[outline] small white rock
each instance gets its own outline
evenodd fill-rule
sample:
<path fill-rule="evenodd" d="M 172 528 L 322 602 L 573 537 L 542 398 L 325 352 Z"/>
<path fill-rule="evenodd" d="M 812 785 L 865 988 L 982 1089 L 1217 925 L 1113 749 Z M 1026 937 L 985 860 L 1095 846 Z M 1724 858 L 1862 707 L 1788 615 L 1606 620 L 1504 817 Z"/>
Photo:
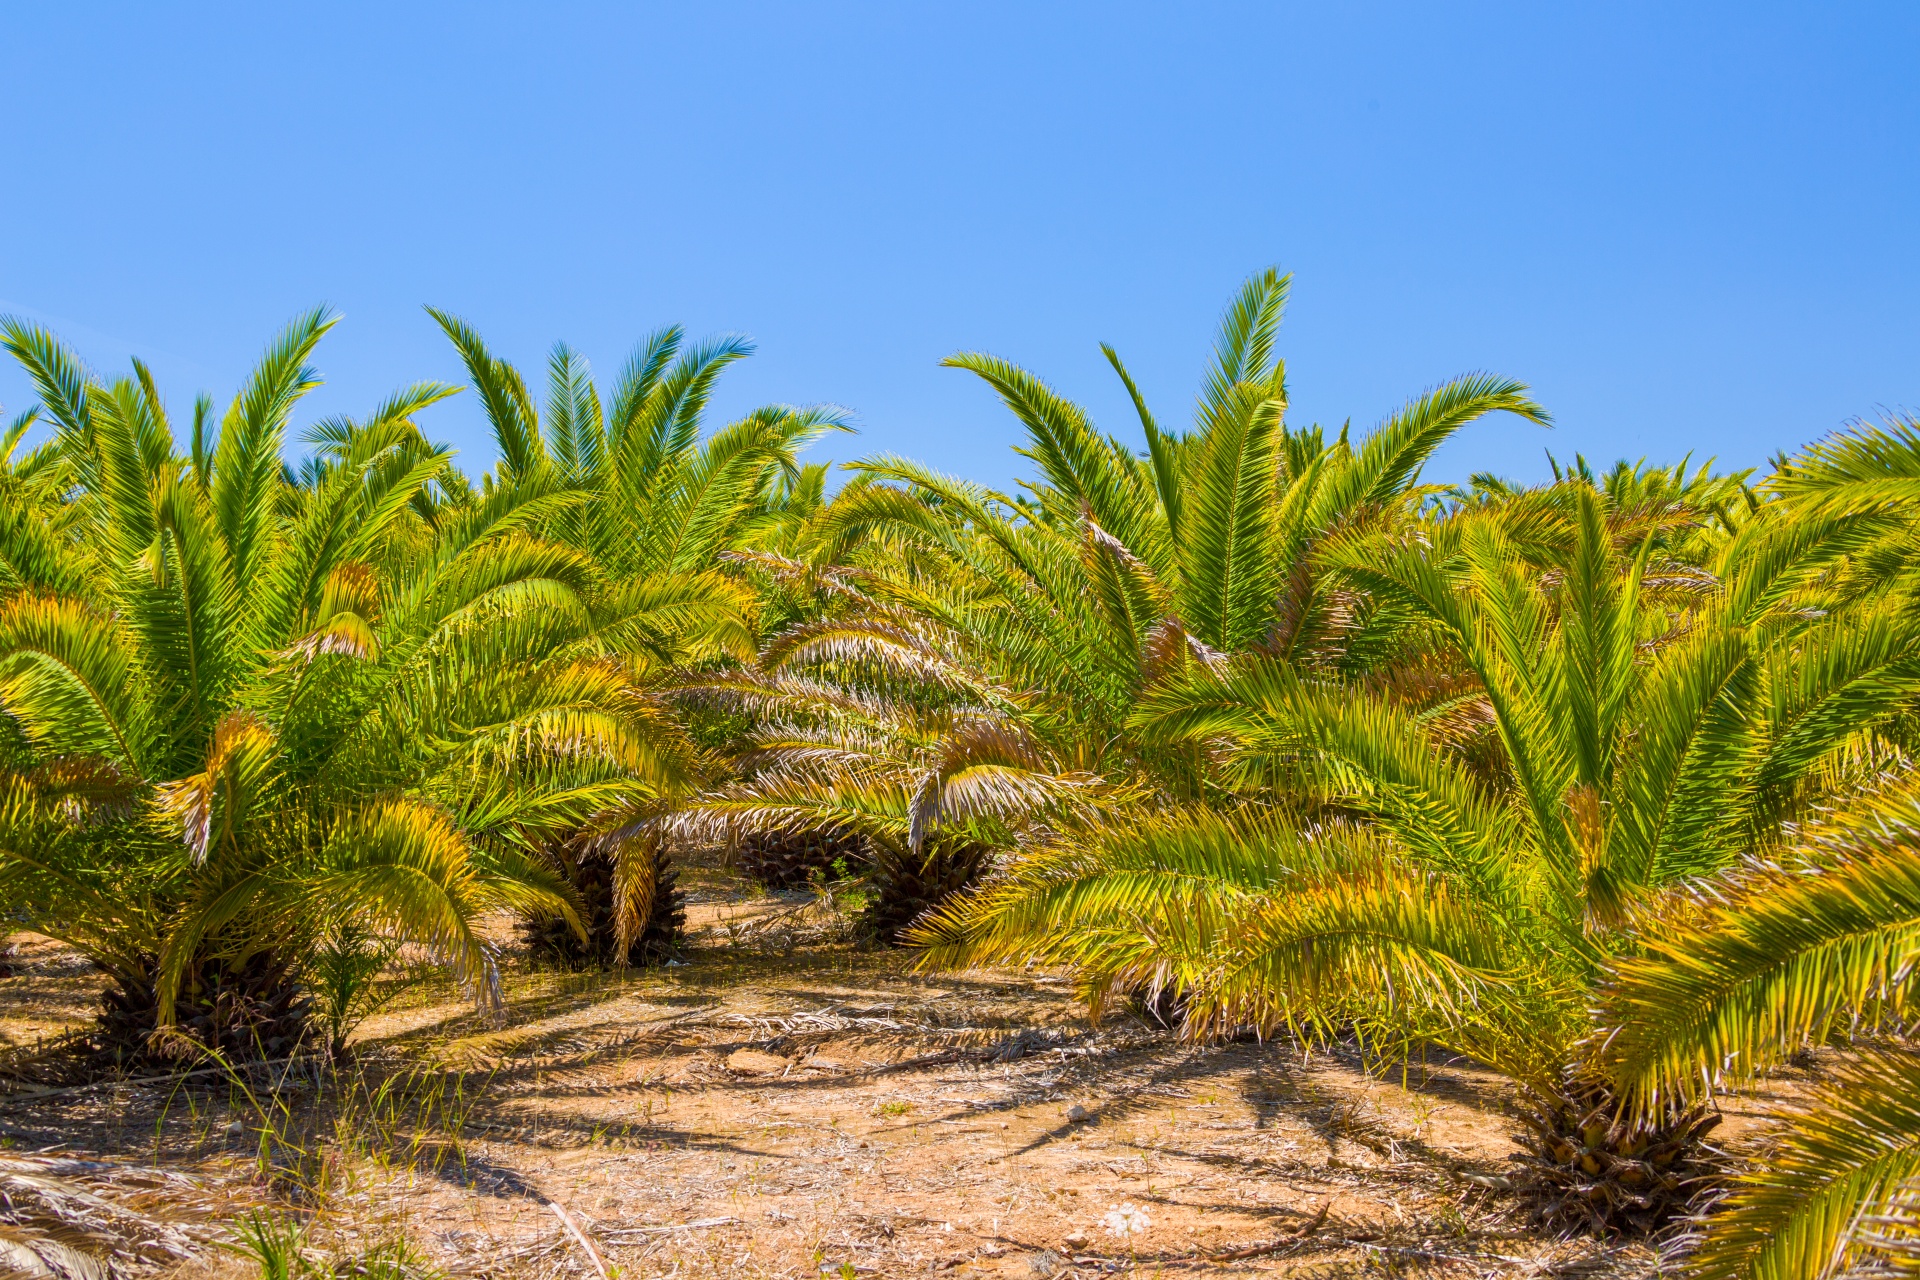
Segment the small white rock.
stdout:
<path fill-rule="evenodd" d="M 1079 1104 L 1074 1104 L 1067 1109 L 1066 1118 L 1069 1123 L 1080 1123 L 1090 1119 L 1092 1114 L 1087 1108 Z"/>
<path fill-rule="evenodd" d="M 1076 1229 L 1063 1237 L 1063 1243 L 1073 1250 L 1080 1250 L 1086 1248 L 1090 1242 L 1090 1237 L 1085 1231 Z"/>

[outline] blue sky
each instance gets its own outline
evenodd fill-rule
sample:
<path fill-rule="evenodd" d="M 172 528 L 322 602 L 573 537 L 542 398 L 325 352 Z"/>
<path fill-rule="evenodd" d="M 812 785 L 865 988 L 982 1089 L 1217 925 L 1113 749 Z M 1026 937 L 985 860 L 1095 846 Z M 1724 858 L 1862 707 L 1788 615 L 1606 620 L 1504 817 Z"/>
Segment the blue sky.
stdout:
<path fill-rule="evenodd" d="M 980 383 L 936 363 L 955 349 L 982 348 L 1027 364 L 1123 435 L 1134 430 L 1096 343 L 1116 343 L 1165 421 L 1186 415 L 1220 308 L 1247 273 L 1277 263 L 1297 276 L 1285 332 L 1296 421 L 1372 423 L 1419 389 L 1482 368 L 1528 380 L 1559 426 L 1484 423 L 1447 447 L 1429 477 L 1545 476 L 1544 451 L 1672 459 L 1688 451 L 1745 467 L 1879 409 L 1920 405 L 1920 100 L 1911 91 L 1920 6 L 1905 4 L 1104 4 L 360 5 L 12 4 L 0 10 L 0 72 L 9 110 L 0 138 L 0 308 L 48 324 L 103 370 L 147 358 L 180 413 L 203 388 L 225 400 L 272 332 L 319 300 L 346 315 L 317 358 L 328 380 L 300 417 L 365 410 L 397 384 L 461 373 L 421 304 L 452 308 L 531 374 L 563 337 L 610 377 L 639 336 L 663 322 L 752 335 L 760 352 L 728 375 L 716 409 L 828 400 L 851 408 L 862 430 L 815 456 L 897 451 L 999 485 L 1018 472 L 1015 425 Z M 492 457 L 476 406 L 463 395 L 425 419 L 476 470 Z M 0 369 L 0 402 L 17 411 L 32 394 L 14 368 Z"/>

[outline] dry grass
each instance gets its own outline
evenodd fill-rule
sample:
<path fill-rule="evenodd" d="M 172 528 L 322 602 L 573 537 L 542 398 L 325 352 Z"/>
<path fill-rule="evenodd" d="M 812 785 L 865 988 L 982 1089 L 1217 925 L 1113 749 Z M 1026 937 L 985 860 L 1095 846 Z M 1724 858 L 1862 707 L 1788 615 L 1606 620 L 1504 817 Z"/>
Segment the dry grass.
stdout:
<path fill-rule="evenodd" d="M 398 1240 L 418 1251 L 409 1268 L 479 1276 L 831 1276 L 1289 1273 L 1314 1277 L 1408 1272 L 1504 1275 L 1653 1272 L 1653 1253 L 1540 1237 L 1497 1186 L 1509 1146 L 1500 1081 L 1461 1062 L 1371 1075 L 1351 1049 L 1307 1054 L 1287 1043 L 1190 1047 L 1131 1019 L 1091 1027 L 1057 974 L 995 972 L 917 978 L 898 955 L 853 952 L 833 914 L 794 898 L 753 897 L 709 875 L 691 917 L 701 935 L 686 964 L 659 972 L 570 975 L 510 963 L 505 1018 L 484 1019 L 443 984 L 415 986 L 360 1031 L 352 1070 L 302 1064 L 253 1072 L 0 1095 L 0 1139 L 15 1151 L 91 1159 L 92 1195 L 166 1224 L 171 1251 L 134 1248 L 129 1218 L 75 1240 L 118 1269 L 241 1274 L 242 1261 L 205 1248 L 211 1222 L 253 1205 L 306 1221 L 309 1257 L 349 1260 L 357 1274 L 398 1274 L 363 1262 Z M 28 975 L 0 981 L 0 1033 L 17 1045 L 80 1025 L 95 997 L 92 977 L 44 941 L 30 942 Z"/>

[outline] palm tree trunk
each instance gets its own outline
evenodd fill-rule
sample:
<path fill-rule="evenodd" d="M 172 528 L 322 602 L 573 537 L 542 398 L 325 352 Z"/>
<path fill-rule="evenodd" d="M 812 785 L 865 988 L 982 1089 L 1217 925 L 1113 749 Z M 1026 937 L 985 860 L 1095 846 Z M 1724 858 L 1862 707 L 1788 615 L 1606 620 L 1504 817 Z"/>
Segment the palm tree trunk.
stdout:
<path fill-rule="evenodd" d="M 134 972 L 118 974 L 118 981 L 103 993 L 92 1044 L 94 1059 L 101 1064 L 126 1068 L 138 1066 L 176 1066 L 195 1055 L 195 1048 L 213 1051 L 229 1062 L 275 1059 L 291 1055 L 309 1040 L 310 1002 L 288 960 L 265 950 L 239 962 L 204 956 L 189 971 L 189 980 L 176 1002 L 177 1038 L 156 1040 L 159 965 L 156 957 L 142 956 Z"/>

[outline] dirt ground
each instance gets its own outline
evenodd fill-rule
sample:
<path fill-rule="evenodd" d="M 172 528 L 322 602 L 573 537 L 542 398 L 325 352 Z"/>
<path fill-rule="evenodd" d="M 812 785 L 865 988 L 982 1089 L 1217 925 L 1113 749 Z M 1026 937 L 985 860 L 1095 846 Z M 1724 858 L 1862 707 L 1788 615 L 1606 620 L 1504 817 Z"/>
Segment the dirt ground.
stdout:
<path fill-rule="evenodd" d="M 220 1218 L 260 1205 L 310 1220 L 310 1247 L 341 1259 L 403 1237 L 435 1268 L 473 1276 L 1004 1276 L 1024 1279 L 1137 1270 L 1153 1274 L 1652 1274 L 1659 1264 L 1652 1251 L 1555 1240 L 1532 1231 L 1499 1182 L 1510 1146 L 1502 1082 L 1466 1063 L 1438 1061 L 1374 1075 L 1350 1047 L 1310 1053 L 1289 1042 L 1193 1047 L 1131 1017 L 1091 1026 L 1059 974 L 1008 971 L 917 977 L 901 955 L 855 952 L 830 913 L 800 897 L 757 896 L 708 884 L 688 914 L 697 938 L 685 964 L 652 973 L 564 974 L 509 955 L 505 1017 L 485 1018 L 443 982 L 418 982 L 359 1030 L 356 1069 L 282 1068 L 239 1081 L 221 1073 L 54 1090 L 16 1082 L 0 1095 L 0 1146 L 49 1159 L 85 1158 L 110 1171 L 165 1170 L 212 1239 Z M 85 1022 L 98 980 L 57 943 L 19 937 L 25 973 L 0 981 L 0 1046 L 41 1044 Z M 179 1274 L 243 1274 L 241 1262 L 216 1250 L 186 1251 L 165 1264 Z"/>

